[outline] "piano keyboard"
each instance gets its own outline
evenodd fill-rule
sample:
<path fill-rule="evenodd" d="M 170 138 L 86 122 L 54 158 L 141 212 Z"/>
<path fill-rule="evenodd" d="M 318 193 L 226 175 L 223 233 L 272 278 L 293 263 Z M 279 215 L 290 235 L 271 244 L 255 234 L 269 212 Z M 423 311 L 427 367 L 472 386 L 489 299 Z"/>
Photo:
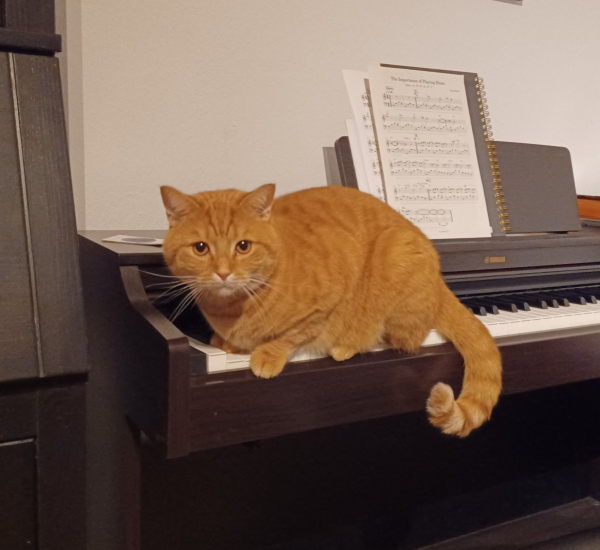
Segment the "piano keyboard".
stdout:
<path fill-rule="evenodd" d="M 600 325 L 600 304 L 596 299 L 596 293 L 600 298 L 600 290 L 572 289 L 554 290 L 537 293 L 533 292 L 513 294 L 506 296 L 467 297 L 460 300 L 473 311 L 495 339 L 511 336 L 547 332 L 571 328 Z M 228 354 L 221 350 L 190 339 L 190 345 L 206 354 L 207 360 L 207 372 L 212 373 L 249 368 L 250 355 Z M 289 362 L 299 362 L 323 358 L 325 355 L 301 351 L 293 356 Z M 445 342 L 442 336 L 435 331 L 431 331 L 422 346 L 434 346 Z M 382 347 L 371 350 L 378 351 L 386 349 Z"/>

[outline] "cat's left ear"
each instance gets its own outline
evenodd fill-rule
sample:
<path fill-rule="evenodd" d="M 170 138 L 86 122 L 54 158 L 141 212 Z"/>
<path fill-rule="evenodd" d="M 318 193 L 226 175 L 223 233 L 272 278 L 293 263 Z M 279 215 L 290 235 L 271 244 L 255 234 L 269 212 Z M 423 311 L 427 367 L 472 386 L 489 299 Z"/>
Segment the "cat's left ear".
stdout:
<path fill-rule="evenodd" d="M 166 211 L 170 227 L 173 227 L 179 225 L 184 216 L 185 216 L 194 209 L 195 203 L 192 198 L 174 188 L 167 186 L 163 186 L 160 188 L 163 201 Z"/>
<path fill-rule="evenodd" d="M 262 221 L 269 221 L 276 188 L 276 184 L 266 184 L 247 194 L 241 202 L 240 206 L 247 208 L 257 215 Z"/>

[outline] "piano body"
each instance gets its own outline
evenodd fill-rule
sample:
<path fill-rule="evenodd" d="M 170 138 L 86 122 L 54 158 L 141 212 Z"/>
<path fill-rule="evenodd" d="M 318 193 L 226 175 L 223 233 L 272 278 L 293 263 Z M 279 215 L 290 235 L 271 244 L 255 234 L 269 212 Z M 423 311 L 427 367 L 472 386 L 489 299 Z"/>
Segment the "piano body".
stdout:
<path fill-rule="evenodd" d="M 93 494 L 97 495 L 90 511 L 90 521 L 117 529 L 96 548 L 142 548 L 234 547 L 245 548 L 233 531 L 222 530 L 223 521 L 242 522 L 239 532 L 248 548 L 272 548 L 260 543 L 318 525 L 310 498 L 319 498 L 333 524 L 361 516 L 373 532 L 390 529 L 405 548 L 415 548 L 511 520 L 549 508 L 518 533 L 536 533 L 533 542 L 600 526 L 599 480 L 595 457 L 600 456 L 597 403 L 600 390 L 600 229 L 586 228 L 579 233 L 436 242 L 447 283 L 496 336 L 504 361 L 504 391 L 491 421 L 464 440 L 446 437 L 428 425 L 424 409 L 431 387 L 441 380 L 460 390 L 463 373 L 462 359 L 451 344 L 434 342 L 412 356 L 392 350 L 373 351 L 339 364 L 330 358 L 298 357 L 274 380 L 256 379 L 248 368 L 246 356 L 229 356 L 209 346 L 210 329 L 195 307 L 186 308 L 172 323 L 169 319 L 181 302 L 164 300 L 166 267 L 159 247 L 101 242 L 117 231 L 82 231 L 79 236 L 91 366 L 89 388 L 89 452 Z M 247 522 L 249 493 L 252 509 L 275 520 Z M 164 231 L 126 231 L 132 236 L 162 238 Z M 172 525 L 195 524 L 201 515 L 202 537 L 192 528 L 175 529 Z M 374 514 L 389 514 L 394 518 L 386 528 Z M 396 533 L 400 514 L 410 533 Z M 121 486 L 107 493 L 99 489 L 118 480 Z M 356 547 L 337 540 L 326 548 Z M 433 515 L 445 519 L 436 527 L 426 519 Z M 289 548 L 321 547 L 314 541 Z M 447 550 L 465 548 L 458 538 Z M 133 429 L 134 445 L 124 432 Z M 472 548 L 493 548 L 476 541 Z M 127 546 L 119 545 L 124 529 Z M 281 464 L 274 476 L 270 464 Z M 205 345 L 190 346 L 190 338 Z M 340 501 L 338 494 L 355 494 Z"/>
<path fill-rule="evenodd" d="M 301 354 L 287 365 L 282 375 L 270 381 L 257 380 L 248 369 L 248 356 L 232 356 L 208 346 L 210 329 L 195 307 L 188 307 L 173 323 L 169 319 L 180 302 L 161 299 L 167 288 L 164 276 L 168 273 L 159 247 L 101 242 L 116 232 L 102 231 L 82 231 L 80 237 L 89 317 L 103 319 L 104 325 L 92 329 L 91 339 L 102 329 L 106 348 L 103 361 L 119 361 L 129 399 L 127 414 L 149 439 L 162 444 L 168 458 L 183 456 L 195 451 L 329 426 L 414 411 L 423 411 L 431 386 L 442 380 L 460 390 L 463 371 L 462 360 L 454 348 L 432 332 L 419 354 L 409 355 L 392 350 L 379 350 L 339 364 L 328 357 L 312 357 Z M 483 321 L 500 344 L 504 365 L 504 395 L 600 377 L 600 230 L 588 228 L 575 234 L 526 236 L 437 243 L 447 284 Z M 164 231 L 136 231 L 133 235 L 163 237 Z M 191 346 L 188 337 L 205 345 Z"/>

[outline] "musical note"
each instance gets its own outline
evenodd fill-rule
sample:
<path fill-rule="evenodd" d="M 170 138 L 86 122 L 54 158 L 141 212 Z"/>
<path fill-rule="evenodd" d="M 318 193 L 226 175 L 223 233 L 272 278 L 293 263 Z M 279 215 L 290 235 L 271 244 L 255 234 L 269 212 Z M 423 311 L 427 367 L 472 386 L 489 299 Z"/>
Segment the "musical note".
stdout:
<path fill-rule="evenodd" d="M 467 85 L 474 86 L 464 75 L 378 66 L 369 70 L 369 85 L 373 127 L 377 138 L 381 173 L 388 203 L 408 219 L 425 230 L 426 235 L 431 238 L 485 237 L 491 234 L 490 226 L 473 130 L 479 123 L 477 119 L 472 120 L 467 95 Z"/>
<path fill-rule="evenodd" d="M 405 186 L 395 185 L 393 188 L 393 198 L 398 201 L 407 202 L 476 202 L 478 197 L 476 188 L 467 186 L 441 187 L 431 187 L 430 184 L 416 184 L 419 186 Z"/>
<path fill-rule="evenodd" d="M 391 174 L 402 177 L 426 176 L 448 178 L 470 178 L 474 175 L 472 163 L 460 161 L 442 162 L 436 161 L 390 160 Z"/>
<path fill-rule="evenodd" d="M 386 141 L 387 153 L 393 154 L 431 156 L 470 156 L 470 149 L 468 143 L 460 140 L 442 141 L 430 141 L 418 140 L 414 138 L 404 140 L 398 139 L 388 139 Z"/>
<path fill-rule="evenodd" d="M 454 222 L 452 212 L 453 211 L 439 208 L 427 208 L 411 209 L 403 207 L 400 207 L 395 209 L 402 215 L 414 223 L 420 226 L 430 227 L 431 226 L 446 226 Z"/>
<path fill-rule="evenodd" d="M 418 115 L 406 116 L 401 114 L 397 115 L 392 115 L 385 113 L 382 117 L 384 129 L 392 129 L 400 131 L 419 132 L 456 133 L 466 133 L 466 127 L 465 120 L 458 120 L 450 118 L 444 118 L 440 117 L 436 119 Z"/>
<path fill-rule="evenodd" d="M 384 105 L 394 108 L 405 109 L 417 109 L 435 111 L 443 111 L 462 112 L 463 109 L 461 100 L 446 97 L 414 96 L 386 93 L 384 95 Z"/>

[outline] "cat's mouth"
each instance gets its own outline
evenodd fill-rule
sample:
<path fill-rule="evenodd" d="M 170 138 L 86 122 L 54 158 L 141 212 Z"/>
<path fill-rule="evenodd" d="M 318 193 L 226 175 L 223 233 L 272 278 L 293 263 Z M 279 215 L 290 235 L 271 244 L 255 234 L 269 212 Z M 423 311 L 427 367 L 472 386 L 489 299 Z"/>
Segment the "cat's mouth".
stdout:
<path fill-rule="evenodd" d="M 254 292 L 262 285 L 257 281 L 250 279 L 246 280 L 242 279 L 236 279 L 234 280 L 224 281 L 220 283 L 211 282 L 206 285 L 207 290 L 212 294 L 219 297 L 230 297 L 235 295 L 246 296 L 250 293 Z"/>

